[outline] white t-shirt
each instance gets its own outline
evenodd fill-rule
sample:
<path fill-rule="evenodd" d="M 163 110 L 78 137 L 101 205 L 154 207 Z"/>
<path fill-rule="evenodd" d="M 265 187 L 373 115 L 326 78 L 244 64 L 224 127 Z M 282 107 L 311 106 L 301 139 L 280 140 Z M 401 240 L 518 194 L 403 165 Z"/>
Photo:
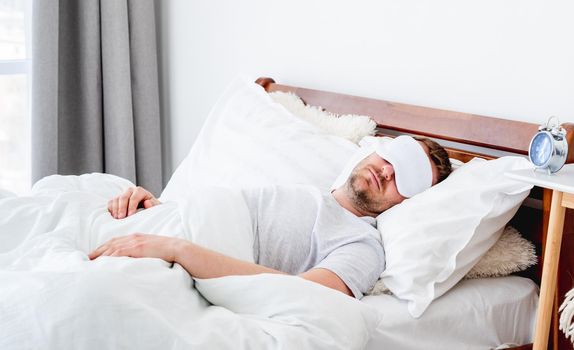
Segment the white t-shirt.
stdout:
<path fill-rule="evenodd" d="M 254 245 L 254 259 L 259 264 L 291 274 L 300 274 L 312 268 L 325 268 L 335 273 L 345 282 L 356 298 L 360 298 L 375 283 L 385 267 L 385 257 L 379 234 L 375 227 L 375 219 L 368 217 L 360 218 L 343 208 L 330 193 L 325 194 L 311 186 L 267 186 L 267 187 L 243 189 L 242 193 L 249 208 L 255 236 Z"/>

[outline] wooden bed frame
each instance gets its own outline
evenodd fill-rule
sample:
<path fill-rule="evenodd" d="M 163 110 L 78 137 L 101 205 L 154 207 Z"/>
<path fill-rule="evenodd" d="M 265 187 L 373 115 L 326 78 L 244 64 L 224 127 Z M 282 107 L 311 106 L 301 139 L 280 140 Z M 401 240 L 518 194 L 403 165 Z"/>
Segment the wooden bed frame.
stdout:
<path fill-rule="evenodd" d="M 292 92 L 299 96 L 306 104 L 320 106 L 326 110 L 338 114 L 348 114 L 369 115 L 377 124 L 377 136 L 406 134 L 430 137 L 434 139 L 445 147 L 451 157 L 464 161 L 477 157 L 492 159 L 505 155 L 517 155 L 526 156 L 531 138 L 538 131 L 538 125 L 530 123 L 456 112 L 328 92 L 278 84 L 272 78 L 260 78 L 255 81 L 269 92 L 277 91 Z M 531 279 L 540 284 L 544 246 L 548 224 L 552 191 L 536 187 L 511 222 L 525 237 L 535 243 L 539 260 L 537 266 L 519 274 Z M 574 254 L 569 253 L 574 250 L 574 213 L 568 208 L 566 215 L 558 274 L 558 282 L 548 348 L 553 350 L 572 349 L 572 345 L 558 329 L 558 307 L 563 300 L 564 294 L 574 286 Z M 574 145 L 574 124 L 562 124 L 567 130 L 568 145 Z M 574 147 L 569 147 L 567 163 L 574 163 Z M 522 350 L 531 349 L 533 345 L 529 344 L 515 348 Z"/>

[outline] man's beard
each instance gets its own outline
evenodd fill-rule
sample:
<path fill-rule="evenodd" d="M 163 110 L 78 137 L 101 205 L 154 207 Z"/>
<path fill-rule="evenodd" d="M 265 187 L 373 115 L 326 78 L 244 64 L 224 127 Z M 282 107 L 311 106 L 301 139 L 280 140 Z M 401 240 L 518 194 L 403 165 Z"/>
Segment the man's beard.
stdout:
<path fill-rule="evenodd" d="M 347 190 L 351 199 L 357 207 L 358 207 L 364 212 L 379 214 L 386 209 L 383 204 L 372 198 L 368 188 L 362 189 L 356 184 L 362 179 L 359 173 L 353 172 L 350 176 L 347 182 Z M 380 180 L 381 186 L 384 186 L 384 182 Z"/>

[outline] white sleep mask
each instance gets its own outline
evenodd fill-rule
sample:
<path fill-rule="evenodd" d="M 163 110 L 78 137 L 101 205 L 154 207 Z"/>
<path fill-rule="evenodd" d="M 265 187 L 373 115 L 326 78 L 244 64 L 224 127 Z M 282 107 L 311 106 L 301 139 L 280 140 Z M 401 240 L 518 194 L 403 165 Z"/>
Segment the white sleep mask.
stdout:
<path fill-rule="evenodd" d="M 401 135 L 389 142 L 381 144 L 376 147 L 375 152 L 393 166 L 395 176 L 395 180 L 398 192 L 404 197 L 409 198 L 431 187 L 433 178 L 431 162 L 422 145 L 411 136 Z"/>

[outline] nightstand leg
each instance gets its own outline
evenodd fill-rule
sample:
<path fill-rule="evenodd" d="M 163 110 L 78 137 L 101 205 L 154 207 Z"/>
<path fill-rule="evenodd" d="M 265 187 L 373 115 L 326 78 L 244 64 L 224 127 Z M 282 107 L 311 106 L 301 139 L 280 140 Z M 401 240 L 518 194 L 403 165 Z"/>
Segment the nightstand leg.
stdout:
<path fill-rule="evenodd" d="M 563 193 L 559 191 L 554 190 L 552 196 L 549 223 L 544 254 L 544 258 L 539 301 L 536 324 L 533 350 L 548 350 L 549 327 L 552 316 L 552 309 L 557 281 L 558 264 L 560 253 L 565 213 L 565 207 L 562 206 L 562 201 Z"/>

